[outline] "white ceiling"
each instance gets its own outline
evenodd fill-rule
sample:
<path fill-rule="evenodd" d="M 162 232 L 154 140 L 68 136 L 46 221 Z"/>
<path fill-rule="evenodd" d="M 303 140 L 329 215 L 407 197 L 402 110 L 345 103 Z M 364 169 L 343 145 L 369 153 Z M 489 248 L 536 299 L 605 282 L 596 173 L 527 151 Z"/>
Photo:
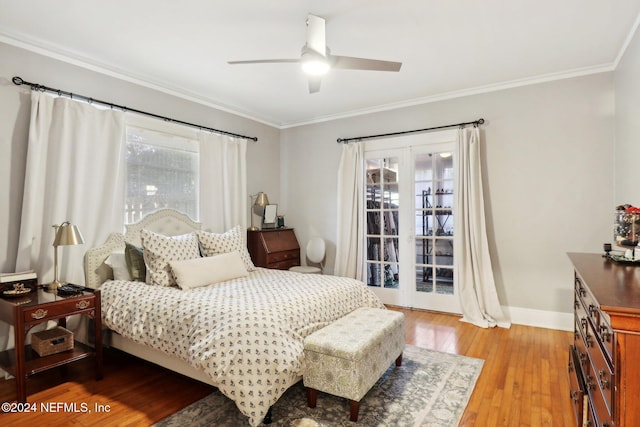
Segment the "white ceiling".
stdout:
<path fill-rule="evenodd" d="M 6 42 L 195 100 L 281 128 L 518 85 L 614 69 L 638 23 L 640 0 L 356 0 L 182 0 L 0 0 L 0 41 Z M 227 65 L 228 60 L 275 58 L 298 58 L 306 37 L 305 19 L 309 13 L 326 18 L 327 43 L 333 54 L 404 62 L 400 73 L 345 70 L 333 70 L 323 80 L 320 93 L 308 94 L 306 78 L 297 64 Z"/>

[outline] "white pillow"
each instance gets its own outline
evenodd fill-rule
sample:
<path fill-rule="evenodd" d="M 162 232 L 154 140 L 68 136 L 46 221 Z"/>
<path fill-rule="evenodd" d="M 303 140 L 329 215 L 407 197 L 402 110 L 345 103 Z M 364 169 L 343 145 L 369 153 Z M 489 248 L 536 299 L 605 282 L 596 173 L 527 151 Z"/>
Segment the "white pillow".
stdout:
<path fill-rule="evenodd" d="M 193 233 L 170 237 L 155 233 L 149 230 L 144 229 L 139 232 L 143 248 L 143 256 L 147 270 L 146 279 L 146 284 L 153 284 L 163 286 L 173 286 L 176 284 L 171 271 L 170 262 L 199 258 L 200 254 L 197 235 Z"/>
<path fill-rule="evenodd" d="M 214 233 L 203 231 L 198 231 L 198 236 L 203 253 L 205 257 L 236 251 L 239 253 L 247 271 L 252 271 L 256 269 L 252 261 L 247 248 L 245 234 L 246 233 L 240 225 L 237 226 L 223 233 Z"/>
<path fill-rule="evenodd" d="M 177 284 L 181 289 L 190 289 L 246 276 L 249 275 L 239 252 L 233 250 L 233 252 L 195 259 L 180 261 L 174 261 L 170 262 L 174 277 Z"/>
<path fill-rule="evenodd" d="M 105 261 L 105 264 L 112 268 L 113 274 L 115 280 L 119 280 L 132 281 L 132 278 L 129 272 L 126 262 L 125 257 L 124 250 L 122 251 L 118 251 L 112 252 L 109 256 Z"/>

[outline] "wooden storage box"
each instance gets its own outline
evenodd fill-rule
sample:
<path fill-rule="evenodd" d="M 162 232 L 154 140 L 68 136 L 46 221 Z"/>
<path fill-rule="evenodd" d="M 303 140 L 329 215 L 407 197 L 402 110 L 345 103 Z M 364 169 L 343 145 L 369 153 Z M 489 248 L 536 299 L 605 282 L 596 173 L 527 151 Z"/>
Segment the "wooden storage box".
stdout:
<path fill-rule="evenodd" d="M 65 351 L 70 350 L 74 347 L 73 333 L 65 328 L 59 326 L 54 328 L 38 332 L 32 334 L 31 339 L 31 346 L 41 357 Z"/>

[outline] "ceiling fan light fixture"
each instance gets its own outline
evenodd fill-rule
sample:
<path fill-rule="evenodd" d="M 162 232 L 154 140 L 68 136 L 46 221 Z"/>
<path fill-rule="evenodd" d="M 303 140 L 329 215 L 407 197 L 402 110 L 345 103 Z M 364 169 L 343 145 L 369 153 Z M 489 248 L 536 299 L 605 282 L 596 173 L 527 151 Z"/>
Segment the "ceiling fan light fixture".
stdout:
<path fill-rule="evenodd" d="M 325 74 L 330 70 L 330 65 L 326 57 L 314 52 L 310 50 L 308 50 L 302 53 L 301 62 L 302 69 L 307 75 L 320 76 Z"/>

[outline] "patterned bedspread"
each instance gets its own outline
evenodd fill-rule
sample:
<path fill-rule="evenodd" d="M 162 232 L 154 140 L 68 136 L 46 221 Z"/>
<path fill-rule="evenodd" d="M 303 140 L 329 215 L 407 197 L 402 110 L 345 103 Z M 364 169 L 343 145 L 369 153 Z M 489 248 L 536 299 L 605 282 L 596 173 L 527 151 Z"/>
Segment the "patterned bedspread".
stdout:
<path fill-rule="evenodd" d="M 246 277 L 190 290 L 147 285 L 139 282 L 109 281 L 101 286 L 103 322 L 106 326 L 126 337 L 184 360 L 207 373 L 220 390 L 235 402 L 242 413 L 248 416 L 251 425 L 256 426 L 262 421 L 269 408 L 303 374 L 303 338 L 361 306 L 383 307 L 378 298 L 362 283 L 353 279 L 324 275 L 307 275 L 285 271 L 259 268 Z"/>

